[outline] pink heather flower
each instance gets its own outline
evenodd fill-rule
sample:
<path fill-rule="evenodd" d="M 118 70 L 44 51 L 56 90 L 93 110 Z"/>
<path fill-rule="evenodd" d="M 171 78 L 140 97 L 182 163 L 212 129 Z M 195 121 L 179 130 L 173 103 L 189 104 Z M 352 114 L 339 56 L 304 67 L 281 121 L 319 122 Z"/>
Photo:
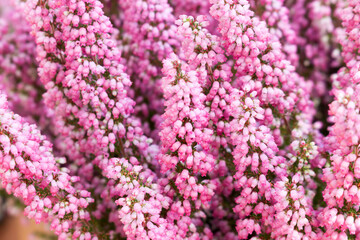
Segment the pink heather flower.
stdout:
<path fill-rule="evenodd" d="M 289 1 L 277 0 L 174 0 L 170 1 L 160 0 L 28 0 L 24 2 L 15 0 L 15 7 L 0 3 L 0 89 L 5 94 L 0 94 L 0 180 L 5 190 L 25 203 L 25 215 L 38 221 L 49 222 L 53 231 L 62 239 L 205 239 L 360 239 L 359 203 L 360 199 L 359 115 L 360 67 L 358 59 L 359 45 L 360 4 L 356 1 L 306 0 Z M 47 138 L 32 123 L 36 123 Z"/>
<path fill-rule="evenodd" d="M 76 190 L 73 186 L 77 180 L 77 177 L 68 175 L 65 171 L 61 171 L 57 163 L 57 159 L 53 156 L 51 145 L 41 133 L 37 129 L 35 125 L 31 125 L 23 121 L 20 116 L 15 114 L 8 109 L 8 104 L 5 95 L 0 95 L 0 131 L 1 165 L 0 176 L 2 184 L 6 191 L 23 200 L 26 206 L 25 211 L 26 216 L 33 219 L 38 223 L 42 221 L 46 221 L 51 223 L 51 227 L 61 240 L 65 238 L 74 231 L 80 231 L 81 235 L 90 233 L 83 232 L 83 228 L 90 219 L 90 214 L 85 210 L 89 203 L 93 202 L 89 192 Z"/>
<path fill-rule="evenodd" d="M 266 200 L 283 203 L 285 195 L 275 193 L 280 190 L 275 184 L 274 193 L 270 195 L 270 183 L 265 180 L 268 171 L 273 172 L 281 179 L 286 176 L 282 157 L 276 156 L 278 149 L 274 143 L 273 136 L 267 126 L 260 126 L 256 123 L 265 121 L 265 111 L 262 106 L 272 105 L 272 109 L 267 110 L 265 123 L 272 125 L 274 120 L 270 110 L 275 111 L 281 116 L 286 111 L 293 111 L 293 115 L 299 111 L 303 111 L 305 122 L 311 121 L 312 111 L 312 104 L 309 100 L 309 90 L 311 85 L 308 84 L 294 72 L 295 68 L 285 61 L 277 39 L 271 39 L 265 25 L 257 19 L 249 9 L 250 5 L 245 1 L 237 1 L 230 3 L 219 1 L 212 1 L 213 5 L 210 11 L 214 18 L 219 21 L 219 28 L 227 55 L 232 55 L 235 61 L 234 66 L 236 70 L 236 85 L 242 91 L 234 91 L 232 99 L 244 99 L 246 103 L 241 105 L 241 101 L 232 101 L 231 106 L 232 113 L 235 118 L 231 123 L 233 132 L 231 138 L 236 147 L 233 151 L 235 165 L 239 166 L 235 178 L 239 178 L 250 169 L 246 167 L 251 164 L 257 164 L 251 167 L 252 171 L 259 167 L 258 171 L 262 174 L 263 184 L 259 185 L 259 193 L 265 195 Z M 248 185 L 241 184 L 239 187 L 243 188 L 243 192 L 237 200 L 238 205 L 235 209 L 243 220 L 238 221 L 238 230 L 241 238 L 246 238 L 250 231 L 241 230 L 247 220 L 243 219 L 251 213 L 251 208 L 246 208 L 247 204 L 253 203 L 249 190 L 250 186 L 255 187 L 254 179 L 250 177 Z M 263 221 L 270 223 L 274 213 L 271 209 L 267 215 L 262 212 Z M 283 116 L 279 120 L 289 129 L 287 117 Z M 296 86 L 303 86 L 304 92 L 295 92 Z M 284 140 L 276 141 L 280 147 Z M 246 31 L 240 30 L 249 25 Z M 235 11 L 225 11 L 230 8 Z M 278 123 L 274 128 L 279 128 Z M 260 149 L 254 152 L 252 149 Z M 267 206 L 270 210 L 273 206 Z M 265 82 L 264 86 L 261 81 Z M 282 85 L 281 89 L 278 84 Z M 280 211 L 280 208 L 275 210 Z"/>
<path fill-rule="evenodd" d="M 176 28 L 174 24 L 175 20 L 170 6 L 167 1 L 128 0 L 126 1 L 119 1 L 119 7 L 122 12 L 122 25 L 123 51 L 122 55 L 126 64 L 128 73 L 133 83 L 129 93 L 136 101 L 135 113 L 143 120 L 150 119 L 151 125 L 156 126 L 156 130 L 153 126 L 151 136 L 158 141 L 158 133 L 161 120 L 160 116 L 164 110 L 163 94 L 160 87 L 162 75 L 161 71 L 163 59 L 167 58 L 171 52 L 178 48 L 179 42 L 175 32 Z M 146 129 L 151 127 L 145 126 Z"/>
<path fill-rule="evenodd" d="M 357 126 L 359 120 L 358 107 L 358 96 L 356 92 L 359 87 L 356 75 L 359 65 L 357 60 L 358 38 L 355 38 L 358 23 L 359 11 L 357 10 L 359 6 L 356 1 L 349 1 L 349 5 L 343 8 L 341 16 L 345 29 L 344 36 L 339 37 L 338 41 L 344 49 L 342 53 L 346 66 L 339 70 L 339 74 L 335 76 L 334 87 L 337 83 L 339 88 L 334 88 L 333 92 L 335 99 L 330 105 L 329 113 L 333 124 L 329 129 L 330 133 L 326 140 L 330 154 L 331 166 L 325 169 L 323 178 L 327 185 L 323 193 L 327 206 L 321 213 L 321 224 L 326 228 L 325 236 L 331 236 L 337 229 L 345 240 L 349 237 L 358 238 L 359 229 L 355 225 L 354 221 L 358 216 L 357 211 L 359 204 L 359 196 L 357 191 L 358 173 L 358 147 L 359 136 Z M 330 213 L 336 216 L 336 221 L 327 221 L 326 218 Z"/>
<path fill-rule="evenodd" d="M 300 0 L 298 1 L 293 1 L 293 4 L 289 4 L 288 8 L 291 9 L 290 14 L 290 19 L 292 27 L 296 33 L 297 38 L 296 42 L 299 47 L 300 59 L 298 66 L 298 72 L 302 75 L 308 77 L 310 81 L 314 82 L 314 88 L 313 95 L 322 97 L 323 104 L 329 104 L 329 99 L 325 95 L 327 92 L 326 86 L 329 82 L 329 72 L 333 71 L 332 68 L 336 69 L 341 63 L 340 49 L 335 40 L 337 35 L 343 30 L 337 26 L 338 16 L 338 9 L 341 9 L 341 5 L 343 1 L 332 1 L 326 0 L 306 1 Z"/>
<path fill-rule="evenodd" d="M 297 37 L 295 32 L 289 20 L 289 9 L 285 5 L 283 0 L 261 0 L 257 1 L 254 1 L 255 7 L 264 7 L 265 11 L 261 15 L 261 19 L 265 21 L 269 27 L 269 31 L 272 37 L 283 44 L 283 51 L 286 55 L 287 58 L 291 63 L 294 67 L 299 61 L 299 57 L 297 53 Z"/>
<path fill-rule="evenodd" d="M 210 35 L 204 28 L 208 25 L 201 16 L 197 18 L 197 21 L 190 17 L 182 16 L 179 22 L 179 32 L 185 36 L 183 43 L 184 52 L 188 62 L 198 71 L 198 75 L 203 78 L 202 82 L 205 86 L 220 77 L 215 73 L 219 70 L 215 69 L 213 74 L 209 67 L 225 60 L 222 56 L 223 51 L 216 41 L 218 41 L 216 37 Z M 240 144 L 239 139 L 235 137 L 238 131 L 241 131 L 243 127 L 246 123 L 246 119 L 250 118 L 249 123 L 253 124 L 264 119 L 258 100 L 255 100 L 256 92 L 251 93 L 249 97 L 242 97 L 244 93 L 236 91 L 229 85 L 225 85 L 225 91 L 220 91 L 220 99 L 223 99 L 221 105 L 222 110 L 217 112 L 223 111 L 227 114 L 231 114 L 235 119 L 245 117 L 237 123 L 237 121 L 231 121 L 232 129 L 228 128 L 228 130 L 223 129 L 223 120 L 218 123 L 217 132 L 222 131 L 226 134 L 232 133 L 231 138 L 234 138 L 235 152 L 238 148 L 243 155 L 235 155 L 235 159 L 246 154 L 246 141 L 250 140 L 250 143 L 260 147 L 261 150 L 265 151 L 266 145 L 262 145 L 258 143 L 256 137 L 262 136 L 257 133 L 251 136 L 247 136 L 248 132 L 253 127 L 244 129 L 245 139 L 243 144 Z M 245 158 L 245 163 L 238 163 L 235 161 L 235 166 L 242 166 L 237 174 L 235 178 L 241 178 L 243 172 L 246 168 L 247 164 L 253 163 L 251 170 L 255 172 L 259 165 L 259 161 L 263 161 L 262 170 L 266 174 L 268 170 L 273 171 L 276 169 L 269 166 L 269 158 L 264 154 L 260 155 L 256 155 L 252 158 Z M 251 194 L 251 188 L 243 186 L 246 181 L 240 186 L 245 188 L 242 197 L 248 197 L 249 201 L 255 201 L 258 195 L 255 191 Z M 240 111 L 242 108 L 252 108 L 256 109 L 253 118 L 251 114 Z M 213 84 L 213 88 L 209 92 L 209 100 L 214 96 L 212 92 L 216 92 L 219 88 L 219 84 Z M 230 90 L 232 103 L 228 102 L 230 98 L 227 101 L 223 94 Z M 246 203 L 245 199 L 238 202 L 238 206 L 245 209 Z M 228 80 L 232 74 L 224 71 L 221 76 Z M 268 75 L 272 69 L 264 65 L 264 70 Z M 257 185 L 256 180 L 254 183 L 249 180 L 249 186 L 255 187 Z M 237 99 L 243 99 L 245 107 L 241 105 L 239 100 L 233 101 Z M 245 234 L 242 238 L 253 231 L 248 229 L 248 233 L 239 233 L 240 235 Z M 210 107 L 216 107 L 215 103 L 220 103 L 214 97 L 215 102 Z M 279 164 L 281 160 L 275 160 L 272 164 Z M 220 53 L 218 59 L 214 58 L 216 56 L 216 52 Z M 250 92 L 251 89 L 245 87 L 245 90 Z M 273 157 L 273 156 L 268 150 L 266 153 Z M 229 106 L 228 110 L 225 110 L 224 106 Z M 263 132 L 266 128 L 259 127 Z M 246 208 L 247 214 L 249 214 L 249 208 Z M 265 143 L 272 142 L 266 139 Z M 211 120 L 216 122 L 219 118 Z M 281 173 L 280 168 L 277 173 Z M 275 151 L 278 151 L 275 145 Z M 240 123 L 239 127 L 235 126 Z"/>
<path fill-rule="evenodd" d="M 184 199 L 190 199 L 198 205 L 196 202 L 200 200 L 200 203 L 207 206 L 213 194 L 212 186 L 211 182 L 206 181 L 198 182 L 197 175 L 205 177 L 214 167 L 214 159 L 212 155 L 208 153 L 212 134 L 212 130 L 207 128 L 209 120 L 209 115 L 205 108 L 204 102 L 206 97 L 202 92 L 202 89 L 196 76 L 196 72 L 190 70 L 186 64 L 182 62 L 173 54 L 170 59 L 165 60 L 163 71 L 165 76 L 162 83 L 164 93 L 166 110 L 163 116 L 162 130 L 160 134 L 162 145 L 159 160 L 163 172 L 172 171 L 176 171 L 175 175 L 171 177 L 175 183 L 179 192 Z"/>
<path fill-rule="evenodd" d="M 120 58 L 119 52 L 110 36 L 112 26 L 108 18 L 103 15 L 101 2 L 96 1 L 86 2 L 80 1 L 52 1 L 47 3 L 51 11 L 44 10 L 43 2 L 37 7 L 37 1 L 27 1 L 26 6 L 28 20 L 32 24 L 38 47 L 39 70 L 41 79 L 48 91 L 43 95 L 48 106 L 54 108 L 59 120 L 59 126 L 63 135 L 76 139 L 80 150 L 88 160 L 101 169 L 101 174 L 106 180 L 99 193 L 101 197 L 110 200 L 115 197 L 119 206 L 119 217 L 124 226 L 124 233 L 131 239 L 147 236 L 152 239 L 163 239 L 167 234 L 174 235 L 172 223 L 167 226 L 166 220 L 160 217 L 161 209 L 169 206 L 161 204 L 163 197 L 160 190 L 155 182 L 156 178 L 151 170 L 145 168 L 141 175 L 138 168 L 132 169 L 142 161 L 148 161 L 151 165 L 157 151 L 148 146 L 152 142 L 142 135 L 142 130 L 139 121 L 130 115 L 133 111 L 134 101 L 127 96 L 126 89 L 131 83 L 124 71 L 124 66 L 119 64 Z M 127 198 L 132 199 L 142 193 L 143 201 L 160 209 L 152 212 L 153 218 L 140 217 L 135 222 L 121 211 L 122 207 L 132 205 L 132 201 L 123 201 Z M 115 157 L 126 157 L 129 165 L 122 169 Z M 154 198 L 143 197 L 151 191 L 155 191 Z M 114 209 L 115 205 L 104 201 L 105 206 Z M 37 21 L 38 17 L 44 20 L 40 25 Z M 144 228 L 143 224 L 149 224 L 153 227 Z M 159 229 L 165 228 L 169 230 L 163 231 Z M 131 207 L 129 215 L 133 214 Z M 53 18 L 54 14 L 58 17 Z"/>

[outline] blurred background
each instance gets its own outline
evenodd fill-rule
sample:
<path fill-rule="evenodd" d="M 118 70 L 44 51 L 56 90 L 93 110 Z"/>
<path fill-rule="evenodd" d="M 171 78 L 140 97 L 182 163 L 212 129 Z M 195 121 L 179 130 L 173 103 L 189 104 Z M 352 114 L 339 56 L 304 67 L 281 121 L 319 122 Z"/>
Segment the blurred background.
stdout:
<path fill-rule="evenodd" d="M 49 226 L 44 224 L 36 224 L 35 221 L 29 219 L 24 217 L 23 212 L 23 206 L 19 201 L 12 197 L 7 195 L 3 189 L 0 189 L 0 240 L 53 240 L 57 239 L 49 230 Z"/>

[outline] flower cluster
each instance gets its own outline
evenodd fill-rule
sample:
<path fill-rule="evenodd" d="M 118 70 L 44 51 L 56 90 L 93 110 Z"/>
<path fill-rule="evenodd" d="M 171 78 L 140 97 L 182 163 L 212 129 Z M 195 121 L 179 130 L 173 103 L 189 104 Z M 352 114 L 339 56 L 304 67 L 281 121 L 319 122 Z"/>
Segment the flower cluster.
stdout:
<path fill-rule="evenodd" d="M 356 1 L 349 1 L 349 5 L 341 11 L 341 17 L 344 29 L 343 36 L 339 36 L 339 42 L 343 48 L 342 54 L 345 65 L 334 78 L 334 87 L 333 92 L 335 99 L 330 105 L 329 111 L 333 124 L 327 137 L 329 148 L 331 155 L 330 160 L 331 164 L 328 168 L 324 169 L 324 180 L 327 184 L 324 193 L 324 198 L 327 204 L 321 216 L 321 223 L 326 229 L 325 236 L 335 235 L 338 239 L 343 238 L 358 238 L 360 231 L 360 222 L 358 210 L 359 202 L 358 186 L 359 180 L 359 163 L 358 158 L 359 136 L 357 125 L 359 118 L 359 98 L 356 92 L 359 88 L 358 73 L 359 69 L 358 54 L 359 47 L 358 34 L 360 7 Z M 336 229 L 341 229 L 341 231 L 336 231 Z"/>
<path fill-rule="evenodd" d="M 119 5 L 122 12 L 122 27 L 121 25 L 123 44 L 123 52 L 122 57 L 124 58 L 128 73 L 133 83 L 129 95 L 133 97 L 136 102 L 135 112 L 144 121 L 144 128 L 146 132 L 154 132 L 150 135 L 156 140 L 159 140 L 158 133 L 161 120 L 160 116 L 164 109 L 163 94 L 160 87 L 162 74 L 161 72 L 162 66 L 162 60 L 169 56 L 172 52 L 177 50 L 179 43 L 175 32 L 176 28 L 174 24 L 175 20 L 172 9 L 166 0 L 156 1 L 150 1 L 140 0 L 138 1 L 128 0 L 126 1 L 119 1 Z"/>
<path fill-rule="evenodd" d="M 56 124 L 62 136 L 66 138 L 65 143 L 73 148 L 70 158 L 79 167 L 74 171 L 84 178 L 86 186 L 99 194 L 95 217 L 101 219 L 108 209 L 113 212 L 115 207 L 113 199 L 119 198 L 116 202 L 119 206 L 119 215 L 123 221 L 123 230 L 128 237 L 133 238 L 145 235 L 162 236 L 151 231 L 169 233 L 155 229 L 163 228 L 157 219 L 148 217 L 135 221 L 130 221 L 123 215 L 130 215 L 136 212 L 134 201 L 144 201 L 143 205 L 157 206 L 160 210 L 152 213 L 160 219 L 161 208 L 169 205 L 164 202 L 161 193 L 156 192 L 155 174 L 150 169 L 156 148 L 150 147 L 151 141 L 143 136 L 140 122 L 132 116 L 134 101 L 127 96 L 127 88 L 131 83 L 124 71 L 124 66 L 120 64 L 120 53 L 110 35 L 112 28 L 110 21 L 102 12 L 102 4 L 98 1 L 85 2 L 69 1 L 27 1 L 24 8 L 36 39 L 40 78 L 46 88 L 46 92 L 43 96 L 48 107 L 54 109 L 57 119 Z M 140 163 L 149 164 L 149 168 L 144 169 L 144 175 L 137 171 Z M 145 231 L 142 222 L 154 222 L 153 227 Z M 91 179 L 99 170 L 104 179 L 100 182 L 95 178 Z M 123 166 L 116 158 L 127 158 L 127 165 Z M 144 197 L 150 191 L 155 191 L 154 197 Z M 127 205 L 131 211 L 125 211 Z"/>
<path fill-rule="evenodd" d="M 51 228 L 59 235 L 59 239 L 66 239 L 67 233 L 71 232 L 74 238 L 84 238 L 88 239 L 93 235 L 92 239 L 98 239 L 94 233 L 82 232 L 87 226 L 90 217 L 85 208 L 93 201 L 90 197 L 90 193 L 85 190 L 80 190 L 79 187 L 75 188 L 74 185 L 78 180 L 78 176 L 70 176 L 65 169 L 60 169 L 59 163 L 65 159 L 58 159 L 53 156 L 51 145 L 39 131 L 35 125 L 31 125 L 25 122 L 20 116 L 15 114 L 8 109 L 8 103 L 5 95 L 0 95 L 0 129 L 1 169 L 0 174 L 3 186 L 7 192 L 22 199 L 27 206 L 24 211 L 25 215 L 36 220 L 36 222 L 47 221 L 51 221 Z"/>
<path fill-rule="evenodd" d="M 36 220 L 48 222 L 60 239 L 214 239 L 360 239 L 360 201 L 359 110 L 360 72 L 359 51 L 360 3 L 355 0 L 204 0 L 113 0 L 15 0 L 0 4 L 0 180 L 6 191 L 23 201 L 25 215 Z"/>

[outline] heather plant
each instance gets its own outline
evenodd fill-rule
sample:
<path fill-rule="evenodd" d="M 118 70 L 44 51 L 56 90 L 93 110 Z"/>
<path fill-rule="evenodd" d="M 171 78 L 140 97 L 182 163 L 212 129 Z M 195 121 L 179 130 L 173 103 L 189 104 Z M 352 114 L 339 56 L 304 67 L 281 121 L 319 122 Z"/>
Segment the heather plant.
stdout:
<path fill-rule="evenodd" d="M 354 0 L 249 0 L 132 0 L 119 1 L 111 0 L 15 0 L 0 4 L 0 180 L 4 191 L 23 202 L 25 215 L 37 222 L 47 222 L 59 239 L 265 239 L 360 239 L 359 188 L 360 169 L 359 152 L 359 60 L 360 4 Z"/>

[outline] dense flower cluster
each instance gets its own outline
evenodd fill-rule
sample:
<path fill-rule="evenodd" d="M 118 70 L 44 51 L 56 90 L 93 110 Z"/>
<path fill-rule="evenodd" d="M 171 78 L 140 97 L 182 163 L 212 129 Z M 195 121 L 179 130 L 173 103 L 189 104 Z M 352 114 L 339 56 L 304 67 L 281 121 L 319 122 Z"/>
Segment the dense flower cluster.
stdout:
<path fill-rule="evenodd" d="M 51 228 L 59 235 L 59 239 L 65 239 L 70 229 L 73 233 L 73 237 L 85 237 L 92 234 L 91 232 L 82 233 L 83 227 L 90 218 L 89 214 L 86 210 L 86 206 L 93 201 L 90 197 L 90 192 L 73 187 L 74 183 L 78 181 L 78 177 L 69 175 L 65 169 L 60 169 L 59 164 L 65 159 L 56 159 L 52 154 L 51 143 L 46 140 L 46 137 L 40 134 L 35 125 L 31 125 L 24 121 L 20 116 L 15 114 L 8 109 L 8 104 L 5 95 L 0 95 L 0 104 L 1 108 L 0 113 L 1 163 L 0 174 L 3 186 L 7 191 L 22 199 L 27 206 L 24 211 L 25 215 L 36 220 L 36 222 L 45 221 L 51 221 Z M 95 235 L 92 239 L 98 239 Z"/>
<path fill-rule="evenodd" d="M 360 88 L 360 3 L 355 0 L 131 0 L 13 0 L 0 3 L 0 180 L 4 190 L 20 199 L 25 205 L 25 215 L 36 220 L 48 222 L 60 239 L 154 239 L 169 240 L 192 239 L 360 239 L 360 99 L 358 95 Z"/>

